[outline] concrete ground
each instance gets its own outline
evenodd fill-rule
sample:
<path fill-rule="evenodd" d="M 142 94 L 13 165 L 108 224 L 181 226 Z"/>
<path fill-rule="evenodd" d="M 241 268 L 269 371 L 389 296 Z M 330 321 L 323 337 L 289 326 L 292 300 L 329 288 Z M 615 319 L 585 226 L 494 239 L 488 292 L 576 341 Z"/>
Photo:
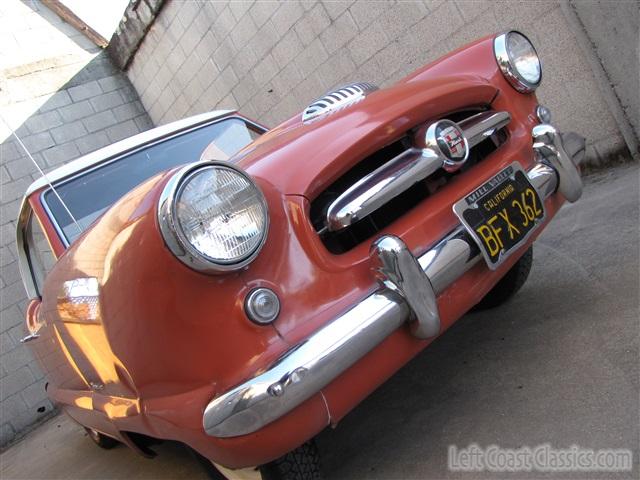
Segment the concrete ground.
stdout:
<path fill-rule="evenodd" d="M 358 407 L 335 430 L 326 430 L 317 438 L 326 479 L 489 478 L 638 478 L 639 436 L 639 184 L 638 164 L 618 167 L 589 177 L 582 200 L 577 204 L 565 206 L 557 218 L 536 243 L 534 265 L 529 280 L 517 297 L 499 309 L 467 315 Z M 64 416 L 55 417 L 0 456 L 1 479 L 184 478 L 205 478 L 198 464 L 179 446 L 169 443 L 154 447 L 160 456 L 153 460 L 141 458 L 122 446 L 107 452 L 94 447 L 81 429 Z M 511 449 L 548 443 L 557 449 L 570 447 L 632 449 L 635 471 L 623 473 L 531 473 L 503 474 L 450 472 L 447 468 L 447 446 L 468 447 L 472 442 L 484 447 L 494 444 Z"/>

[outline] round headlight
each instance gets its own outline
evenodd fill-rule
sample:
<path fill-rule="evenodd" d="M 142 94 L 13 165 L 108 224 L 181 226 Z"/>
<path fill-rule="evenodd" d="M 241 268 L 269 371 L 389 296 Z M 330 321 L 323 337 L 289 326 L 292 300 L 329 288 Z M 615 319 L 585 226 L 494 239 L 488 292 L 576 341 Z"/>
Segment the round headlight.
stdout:
<path fill-rule="evenodd" d="M 517 91 L 524 93 L 528 93 L 532 92 L 539 86 L 542 76 L 542 71 L 540 61 L 536 51 L 534 47 L 527 37 L 516 31 L 512 31 L 497 36 L 494 41 L 494 51 L 497 62 L 504 76 Z"/>
<path fill-rule="evenodd" d="M 268 213 L 266 203 L 261 191 L 245 173 L 230 164 L 210 163 L 202 163 L 182 168 L 167 184 L 161 196 L 158 211 L 160 228 L 166 244 L 179 259 L 192 268 L 209 273 L 226 272 L 244 267 L 256 257 L 266 238 L 268 227 Z"/>

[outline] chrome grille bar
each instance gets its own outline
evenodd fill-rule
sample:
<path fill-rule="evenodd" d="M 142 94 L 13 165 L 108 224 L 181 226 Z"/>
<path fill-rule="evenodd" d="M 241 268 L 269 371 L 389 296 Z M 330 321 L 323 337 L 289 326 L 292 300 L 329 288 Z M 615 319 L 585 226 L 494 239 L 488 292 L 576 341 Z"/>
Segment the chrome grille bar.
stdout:
<path fill-rule="evenodd" d="M 329 205 L 326 216 L 326 223 L 328 231 L 339 231 L 355 223 L 373 212 L 420 181 L 442 168 L 445 160 L 440 154 L 429 148 L 422 149 L 416 148 L 410 148 L 362 178 L 350 187 Z M 509 112 L 483 112 L 470 117 L 459 124 L 463 131 L 470 148 L 476 145 L 499 129 L 508 124 L 511 118 Z"/>

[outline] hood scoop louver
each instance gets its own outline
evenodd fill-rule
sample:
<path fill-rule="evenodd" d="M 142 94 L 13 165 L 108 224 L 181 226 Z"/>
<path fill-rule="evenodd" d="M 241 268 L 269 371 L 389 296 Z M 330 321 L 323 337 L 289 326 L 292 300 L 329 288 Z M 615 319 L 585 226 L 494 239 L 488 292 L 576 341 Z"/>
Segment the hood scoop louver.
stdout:
<path fill-rule="evenodd" d="M 344 86 L 329 92 L 320 98 L 311 103 L 302 113 L 302 121 L 306 123 L 323 115 L 337 111 L 362 100 L 369 93 L 378 89 L 378 87 L 372 84 L 363 82 L 364 83 L 355 83 Z"/>

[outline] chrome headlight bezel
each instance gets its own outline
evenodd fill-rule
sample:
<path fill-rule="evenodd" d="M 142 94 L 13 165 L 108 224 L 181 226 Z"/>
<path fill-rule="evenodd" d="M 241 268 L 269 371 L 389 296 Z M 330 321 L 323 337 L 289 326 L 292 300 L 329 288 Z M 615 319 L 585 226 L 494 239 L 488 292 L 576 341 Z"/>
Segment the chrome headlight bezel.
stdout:
<path fill-rule="evenodd" d="M 229 273 L 246 267 L 257 257 L 266 241 L 269 228 L 269 213 L 267 203 L 263 193 L 250 176 L 236 166 L 226 162 L 211 161 L 213 162 L 200 162 L 188 165 L 178 170 L 166 184 L 158 200 L 157 214 L 159 229 L 166 245 L 176 258 L 189 267 L 197 271 L 210 274 Z M 258 194 L 264 217 L 264 227 L 259 242 L 251 252 L 237 260 L 228 261 L 212 259 L 201 252 L 190 243 L 183 231 L 178 220 L 176 204 L 184 188 L 188 184 L 189 180 L 203 170 L 209 168 L 222 168 L 231 170 L 240 176 L 253 186 Z"/>
<path fill-rule="evenodd" d="M 530 93 L 536 91 L 542 80 L 542 65 L 538 53 L 530 39 L 525 35 L 518 31 L 513 30 L 502 34 L 495 37 L 494 42 L 494 54 L 498 65 L 507 81 L 520 93 Z M 508 37 L 513 34 L 521 35 L 530 45 L 536 57 L 540 70 L 540 75 L 537 82 L 531 82 L 524 78 L 517 68 L 514 61 L 511 57 L 507 45 Z"/>

